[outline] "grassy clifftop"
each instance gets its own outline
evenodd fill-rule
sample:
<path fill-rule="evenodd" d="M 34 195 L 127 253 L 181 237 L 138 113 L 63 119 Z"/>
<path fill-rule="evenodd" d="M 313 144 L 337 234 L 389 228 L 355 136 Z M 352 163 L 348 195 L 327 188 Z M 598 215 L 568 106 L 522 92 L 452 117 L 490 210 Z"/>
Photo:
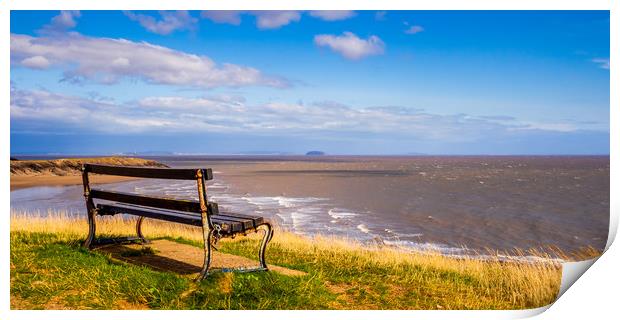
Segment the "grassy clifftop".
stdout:
<path fill-rule="evenodd" d="M 64 215 L 44 217 L 12 214 L 11 221 L 11 304 L 13 309 L 325 309 L 520 309 L 544 306 L 554 301 L 560 286 L 561 266 L 549 261 L 526 263 L 507 263 L 497 260 L 458 259 L 431 253 L 408 253 L 388 248 L 366 247 L 354 242 L 331 238 L 307 238 L 278 230 L 267 252 L 267 263 L 307 272 L 305 276 L 292 277 L 273 272 L 261 273 L 219 273 L 198 284 L 186 275 L 158 270 L 139 265 L 115 261 L 104 253 L 79 248 L 87 229 L 86 219 Z M 199 228 L 147 220 L 144 233 L 152 239 L 163 237 L 200 247 L 202 237 Z M 218 245 L 220 251 L 250 258 L 255 258 L 259 239 L 254 235 L 222 240 Z M 98 220 L 97 231 L 99 235 L 131 235 L 135 232 L 133 220 L 115 217 Z M 155 255 L 148 259 L 163 259 Z"/>
<path fill-rule="evenodd" d="M 124 157 L 94 157 L 92 158 L 74 158 L 50 160 L 11 160 L 11 167 L 10 171 L 12 176 L 38 176 L 42 175 L 53 176 L 63 176 L 76 175 L 80 174 L 80 170 L 83 163 L 91 163 L 112 165 L 129 166 L 168 167 L 156 161 L 138 158 Z"/>

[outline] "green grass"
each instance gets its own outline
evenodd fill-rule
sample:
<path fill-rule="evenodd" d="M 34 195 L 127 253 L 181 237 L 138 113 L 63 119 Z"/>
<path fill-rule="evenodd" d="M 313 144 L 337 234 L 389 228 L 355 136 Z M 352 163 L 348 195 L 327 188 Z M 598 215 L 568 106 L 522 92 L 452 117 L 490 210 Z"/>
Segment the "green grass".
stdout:
<path fill-rule="evenodd" d="M 247 273 L 215 273 L 199 284 L 189 277 L 117 261 L 103 253 L 90 251 L 80 247 L 81 236 L 38 232 L 11 231 L 11 305 L 13 309 L 297 309 L 518 309 L 539 307 L 553 302 L 558 289 L 561 272 L 558 268 L 502 265 L 497 263 L 484 264 L 468 262 L 462 270 L 446 264 L 439 258 L 431 263 L 419 263 L 405 259 L 387 262 L 365 251 L 300 244 L 288 246 L 282 242 L 274 242 L 268 249 L 268 263 L 305 271 L 308 275 L 293 277 L 273 272 Z M 221 251 L 255 258 L 258 241 L 253 238 L 221 242 Z M 200 246 L 199 242 L 182 238 L 169 238 L 182 243 Z M 156 253 L 145 249 L 134 254 L 143 255 Z"/>
<path fill-rule="evenodd" d="M 267 273 L 216 273 L 201 283 L 195 283 L 191 278 L 116 261 L 103 254 L 80 248 L 78 239 L 66 241 L 51 233 L 11 233 L 11 294 L 21 304 L 16 308 L 36 309 L 55 308 L 84 309 L 149 308 L 154 309 L 297 309 L 301 308 L 318 309 L 328 308 L 335 295 L 328 292 L 315 277 L 290 277 L 271 272 Z"/>

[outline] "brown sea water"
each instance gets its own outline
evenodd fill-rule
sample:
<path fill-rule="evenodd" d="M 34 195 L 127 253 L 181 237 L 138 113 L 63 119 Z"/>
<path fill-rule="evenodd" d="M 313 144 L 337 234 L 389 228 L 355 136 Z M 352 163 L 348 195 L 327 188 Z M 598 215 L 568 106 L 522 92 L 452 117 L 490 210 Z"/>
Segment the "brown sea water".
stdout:
<path fill-rule="evenodd" d="M 435 248 L 449 254 L 465 254 L 464 246 L 471 249 L 511 250 L 555 246 L 570 253 L 584 247 L 604 248 L 607 238 L 609 219 L 609 156 L 505 156 L 500 157 L 482 156 L 338 157 L 265 156 L 213 157 L 184 156 L 154 158 L 175 167 L 213 167 L 216 179 L 210 182 L 208 191 L 211 199 L 227 210 L 266 215 L 282 227 L 301 234 L 330 234 L 412 248 Z M 12 191 L 11 204 L 14 209 L 43 211 L 48 207 L 61 208 L 65 206 L 75 211 L 83 211 L 78 186 L 53 188 L 36 188 Z M 110 185 L 106 188 L 143 193 L 192 198 L 196 189 L 191 183 L 163 181 L 135 181 Z"/>

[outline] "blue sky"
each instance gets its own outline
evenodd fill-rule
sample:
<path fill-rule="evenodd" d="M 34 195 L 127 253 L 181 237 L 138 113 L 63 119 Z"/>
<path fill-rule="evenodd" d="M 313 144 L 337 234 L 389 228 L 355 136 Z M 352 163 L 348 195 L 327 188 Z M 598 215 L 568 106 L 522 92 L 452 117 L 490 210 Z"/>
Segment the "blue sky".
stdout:
<path fill-rule="evenodd" d="M 227 12 L 15 11 L 11 13 L 11 154 L 54 153 L 88 154 L 157 151 L 209 154 L 265 152 L 304 153 L 309 150 L 322 150 L 331 154 L 609 154 L 609 17 L 608 11 L 525 12 L 469 11 L 305 12 L 291 11 Z"/>

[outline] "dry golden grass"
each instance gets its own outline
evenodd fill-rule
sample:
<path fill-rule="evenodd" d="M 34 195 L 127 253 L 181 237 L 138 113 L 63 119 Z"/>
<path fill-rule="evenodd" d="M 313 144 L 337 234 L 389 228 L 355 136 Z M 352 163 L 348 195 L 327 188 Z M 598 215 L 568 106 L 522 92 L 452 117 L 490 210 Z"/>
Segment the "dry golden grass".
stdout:
<path fill-rule="evenodd" d="M 12 211 L 11 218 L 11 232 L 23 231 L 30 232 L 52 233 L 66 239 L 72 239 L 76 237 L 86 237 L 88 229 L 88 224 L 85 216 L 70 215 L 65 212 L 48 211 L 47 214 L 39 215 L 34 215 L 21 212 Z M 200 241 L 202 240 L 200 229 L 196 227 L 189 226 L 171 223 L 165 223 L 149 219 L 146 219 L 143 225 L 143 230 L 148 237 L 164 237 L 168 236 L 181 237 L 189 240 Z M 120 215 L 108 217 L 97 217 L 96 224 L 97 231 L 97 236 L 114 235 L 128 235 L 135 234 L 135 219 L 129 218 L 124 218 Z"/>
<path fill-rule="evenodd" d="M 453 265 L 457 260 L 459 265 L 470 263 L 488 263 L 513 264 L 519 261 L 530 260 L 526 265 L 534 264 L 538 261 L 544 264 L 552 264 L 557 266 L 560 261 L 577 261 L 589 259 L 600 256 L 601 252 L 591 247 L 587 247 L 577 252 L 567 253 L 556 247 L 550 246 L 546 248 L 525 250 L 517 249 L 510 252 L 505 252 L 489 250 L 478 252 L 477 256 L 486 256 L 485 260 L 442 255 L 434 250 L 427 250 L 415 252 L 404 251 L 396 247 L 381 245 L 371 245 L 363 244 L 354 239 L 320 235 L 316 235 L 312 237 L 298 235 L 291 232 L 277 230 L 277 234 L 272 243 L 278 243 L 293 251 L 307 251 L 310 247 L 314 250 L 341 251 L 356 253 L 362 253 L 376 261 L 380 261 L 387 264 L 393 264 L 405 262 L 419 263 L 421 258 L 428 262 L 432 261 L 438 266 Z M 11 211 L 11 232 L 19 231 L 53 233 L 59 235 L 65 235 L 71 238 L 77 236 L 86 238 L 88 226 L 85 216 L 70 215 L 65 212 L 49 211 L 45 214 L 34 215 L 22 212 Z M 188 240 L 202 242 L 202 230 L 198 227 L 164 222 L 147 218 L 143 225 L 144 233 L 149 237 L 157 238 L 164 237 L 182 238 Z M 96 223 L 97 229 L 97 236 L 104 235 L 130 235 L 135 233 L 135 218 L 118 215 L 114 216 L 97 217 Z M 221 241 L 234 241 L 229 238 Z"/>
<path fill-rule="evenodd" d="M 348 263 L 357 270 L 386 269 L 391 274 L 408 273 L 399 283 L 427 283 L 429 292 L 448 292 L 455 291 L 454 296 L 450 298 L 454 306 L 478 306 L 470 300 L 478 294 L 482 297 L 479 306 L 503 304 L 508 296 L 512 305 L 525 307 L 534 305 L 541 306 L 552 302 L 558 291 L 561 278 L 561 265 L 548 254 L 541 251 L 519 252 L 524 256 L 535 255 L 542 258 L 526 262 L 517 262 L 507 261 L 499 255 L 490 255 L 484 260 L 469 258 L 448 257 L 432 251 L 416 252 L 408 252 L 395 248 L 383 246 L 367 246 L 353 240 L 321 236 L 305 237 L 278 230 L 272 243 L 281 261 L 300 259 L 320 261 L 331 259 L 347 259 L 342 263 Z M 42 217 L 29 216 L 16 212 L 11 213 L 11 232 L 32 232 L 53 233 L 61 239 L 73 239 L 87 236 L 87 223 L 85 218 L 54 212 Z M 156 221 L 146 219 L 143 232 L 149 237 L 172 237 L 201 242 L 202 238 L 200 228 Z M 97 235 L 132 235 L 135 231 L 135 219 L 115 217 L 97 217 Z M 429 280 L 428 275 L 435 274 L 436 270 L 455 275 L 456 282 L 443 279 Z M 476 280 L 476 286 L 482 288 L 483 292 L 475 293 L 468 286 L 461 283 L 463 278 Z M 399 291 L 402 287 L 394 286 L 391 290 Z M 414 267 L 421 272 L 410 272 Z M 225 239 L 224 242 L 237 241 Z M 454 290 L 448 287 L 454 284 Z M 249 235 L 255 238 L 260 235 Z"/>

